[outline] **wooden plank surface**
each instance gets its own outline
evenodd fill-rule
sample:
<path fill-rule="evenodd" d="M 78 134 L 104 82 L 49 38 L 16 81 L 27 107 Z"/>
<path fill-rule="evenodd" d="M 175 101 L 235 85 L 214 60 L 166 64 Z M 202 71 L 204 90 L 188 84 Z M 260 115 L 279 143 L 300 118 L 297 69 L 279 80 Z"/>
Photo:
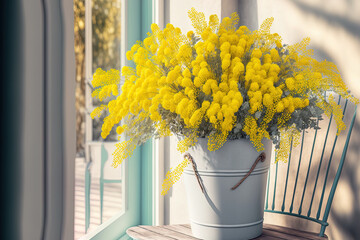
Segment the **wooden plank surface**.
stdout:
<path fill-rule="evenodd" d="M 282 232 L 272 231 L 268 229 L 263 229 L 263 232 L 261 236 L 254 239 L 262 239 L 260 240 L 267 239 L 273 239 L 271 238 L 280 239 L 289 239 L 289 235 L 285 233 Z M 300 238 L 296 236 L 291 236 L 291 240 L 303 240 L 303 238 Z"/>
<path fill-rule="evenodd" d="M 134 227 L 127 230 L 126 233 L 131 237 L 134 239 L 149 240 L 171 240 L 176 239 L 176 238 L 165 236 L 156 232 L 150 230 L 146 228 L 142 228 L 145 226 L 137 226 L 139 227 Z M 155 226 L 154 228 L 156 228 Z"/>
<path fill-rule="evenodd" d="M 296 239 L 295 237 L 300 237 L 300 239 L 322 240 L 327 239 L 328 239 L 326 235 L 324 236 L 326 237 L 321 237 L 316 233 L 308 232 L 296 229 L 279 226 L 276 225 L 264 224 L 263 229 L 267 229 L 274 232 L 279 232 L 287 234 L 293 236 L 294 238 L 292 239 Z"/>
<path fill-rule="evenodd" d="M 163 240 L 195 240 L 198 238 L 192 237 L 190 225 L 186 224 L 180 224 L 178 225 L 150 226 L 143 226 L 143 225 L 130 228 L 127 230 L 127 234 L 134 239 L 139 240 L 152 240 L 156 239 Z M 299 230 L 274 225 L 264 224 L 263 229 L 263 234 L 255 239 L 258 240 L 282 240 L 280 239 L 289 240 L 287 239 L 296 240 L 323 240 L 327 239 L 327 236 L 323 237 L 319 237 L 316 233 L 312 233 Z"/>
<path fill-rule="evenodd" d="M 161 227 L 171 231 L 179 233 L 181 233 L 182 234 L 178 236 L 183 238 L 180 239 L 192 240 L 197 239 L 192 236 L 191 228 L 186 228 L 182 226 L 174 225 L 166 225 L 168 226 L 163 226 Z"/>

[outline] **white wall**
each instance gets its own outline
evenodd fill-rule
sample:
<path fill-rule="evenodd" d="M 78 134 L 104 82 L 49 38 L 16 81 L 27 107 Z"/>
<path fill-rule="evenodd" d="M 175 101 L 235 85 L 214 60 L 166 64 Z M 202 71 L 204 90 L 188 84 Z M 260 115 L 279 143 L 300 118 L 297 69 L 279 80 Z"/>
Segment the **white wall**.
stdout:
<path fill-rule="evenodd" d="M 301 41 L 305 37 L 309 36 L 311 40 L 310 48 L 314 49 L 315 57 L 319 60 L 326 59 L 335 62 L 345 82 L 355 96 L 360 97 L 360 1 L 350 0 L 345 1 L 329 0 L 265 0 L 213 1 L 200 0 L 196 1 L 185 0 L 183 1 L 165 1 L 165 23 L 169 22 L 185 31 L 192 30 L 191 24 L 187 16 L 187 12 L 192 6 L 198 11 L 204 12 L 207 18 L 210 14 L 217 14 L 222 18 L 229 15 L 235 11 L 239 12 L 241 24 L 246 24 L 252 30 L 258 27 L 265 18 L 270 17 L 276 18 L 271 31 L 281 34 L 284 43 L 290 44 Z M 346 161 L 334 200 L 329 219 L 330 226 L 326 229 L 326 234 L 332 239 L 360 239 L 360 230 L 358 226 L 360 219 L 360 165 L 359 161 L 360 149 L 360 116 L 358 116 L 354 127 Z M 187 211 L 186 194 L 181 179 L 165 197 L 165 209 L 164 216 L 165 224 L 184 223 L 189 223 Z M 165 175 L 170 167 L 174 167 L 182 160 L 182 156 L 176 151 L 176 139 L 172 137 L 165 140 Z M 290 218 L 273 218 L 266 215 L 267 220 L 274 221 L 295 227 L 301 225 L 308 226 L 301 221 Z M 317 232 L 318 228 L 309 228 Z M 331 168 L 332 173 L 336 170 Z"/>

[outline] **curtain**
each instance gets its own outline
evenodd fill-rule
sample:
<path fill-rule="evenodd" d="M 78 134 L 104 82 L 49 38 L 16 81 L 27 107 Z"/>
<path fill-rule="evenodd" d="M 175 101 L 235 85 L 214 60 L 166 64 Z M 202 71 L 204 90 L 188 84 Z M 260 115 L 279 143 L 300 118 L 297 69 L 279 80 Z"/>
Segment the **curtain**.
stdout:
<path fill-rule="evenodd" d="M 2 59 L 5 64 L 1 64 L 3 84 L 1 88 L 1 112 L 3 116 L 2 150 L 3 156 L 2 176 L 1 182 L 4 187 L 2 194 L 4 200 L 2 221 L 4 221 L 6 239 L 71 239 L 73 230 L 73 196 L 74 174 L 75 144 L 75 67 L 73 39 L 73 1 L 43 0 L 39 1 L 31 0 L 1 1 L 1 22 L 5 34 L 1 37 Z"/>

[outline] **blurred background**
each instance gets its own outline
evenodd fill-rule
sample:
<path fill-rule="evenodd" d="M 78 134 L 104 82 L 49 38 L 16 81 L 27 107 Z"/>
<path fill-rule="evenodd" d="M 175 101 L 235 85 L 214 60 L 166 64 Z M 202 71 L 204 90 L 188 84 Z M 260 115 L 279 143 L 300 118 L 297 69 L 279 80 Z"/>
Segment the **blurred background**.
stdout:
<path fill-rule="evenodd" d="M 91 11 L 92 17 L 91 21 L 92 29 L 91 39 L 92 47 L 92 57 L 91 62 L 92 72 L 95 72 L 98 67 L 104 70 L 108 70 L 112 68 L 116 69 L 120 69 L 120 49 L 121 27 L 120 19 L 121 19 L 121 0 L 91 0 Z M 88 106 L 95 107 L 100 106 L 100 102 L 92 99 L 86 99 L 85 91 L 91 84 L 91 78 L 86 78 L 85 69 L 85 0 L 74 0 L 74 26 L 75 48 L 76 72 L 76 133 L 77 137 L 76 146 L 76 151 L 79 156 L 84 156 L 85 142 L 85 117 L 93 110 L 86 106 L 86 101 L 88 101 Z M 101 131 L 101 123 L 106 114 L 104 112 L 101 117 L 94 119 L 93 124 L 92 140 L 102 140 L 100 135 Z M 112 141 L 116 140 L 115 130 L 105 141 Z M 111 100 L 107 98 L 107 102 Z"/>

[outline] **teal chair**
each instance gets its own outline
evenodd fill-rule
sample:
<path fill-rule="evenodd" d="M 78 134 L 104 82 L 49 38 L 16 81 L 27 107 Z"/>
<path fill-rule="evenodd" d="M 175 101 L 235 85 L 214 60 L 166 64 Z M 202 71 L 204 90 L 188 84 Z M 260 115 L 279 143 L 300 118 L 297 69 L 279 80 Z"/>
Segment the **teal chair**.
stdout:
<path fill-rule="evenodd" d="M 92 163 L 90 160 L 86 165 L 85 172 L 85 233 L 86 233 L 89 227 L 90 223 L 90 196 L 91 178 L 91 171 L 90 171 Z"/>
<path fill-rule="evenodd" d="M 100 221 L 102 224 L 103 218 L 103 202 L 104 184 L 107 183 L 122 183 L 122 180 L 120 179 L 105 179 L 104 176 L 104 171 L 105 163 L 107 162 L 108 158 L 108 153 L 103 143 L 101 146 L 101 159 L 100 178 Z"/>
<path fill-rule="evenodd" d="M 278 180 L 278 165 L 283 163 L 277 163 L 272 165 L 273 171 L 269 171 L 265 204 L 265 212 L 287 215 L 305 219 L 320 224 L 319 236 L 326 238 L 325 230 L 328 225 L 328 219 L 336 188 L 338 184 L 345 160 L 351 134 L 354 125 L 356 114 L 356 106 L 350 106 L 354 110 L 350 113 L 351 122 L 347 124 L 347 132 L 344 141 L 338 141 L 338 137 L 334 134 L 329 134 L 331 126 L 335 122 L 331 116 L 327 127 L 323 128 L 319 131 L 326 131 L 325 137 L 317 140 L 318 130 L 314 130 L 311 142 L 304 143 L 304 139 L 306 132 L 302 133 L 300 149 L 299 155 L 291 157 L 291 152 L 290 154 L 287 165 L 283 170 L 287 172 L 285 181 L 280 183 Z M 329 175 L 330 168 L 332 161 L 337 169 L 334 178 L 330 180 Z M 315 145 L 322 150 L 319 158 L 313 160 Z M 340 96 L 337 103 L 342 103 L 343 112 L 345 116 L 348 105 L 348 101 L 341 101 Z M 316 177 L 311 178 L 313 186 L 306 191 L 309 181 L 309 173 L 316 173 Z M 333 161 L 335 148 L 342 151 L 340 158 Z M 306 176 L 299 177 L 299 171 L 301 167 L 306 170 Z M 308 161 L 304 161 L 303 155 L 307 151 L 309 157 Z M 283 184 L 284 192 L 279 194 L 279 184 Z M 314 204 L 314 195 L 318 196 L 319 203 Z M 288 184 L 292 177 L 295 184 Z M 337 146 L 338 142 L 345 142 L 342 146 Z M 300 178 L 303 185 L 298 185 Z M 307 199 L 307 204 L 304 204 L 304 199 Z M 329 136 L 335 135 L 330 140 Z M 323 157 L 328 154 L 330 157 Z M 289 172 L 296 173 L 289 175 Z M 291 141 L 291 150 L 293 144 Z M 297 205 L 294 204 L 294 198 Z M 272 177 L 269 173 L 272 172 Z"/>
<path fill-rule="evenodd" d="M 100 222 L 102 225 L 103 219 L 103 208 L 104 188 L 104 184 L 107 183 L 122 183 L 122 179 L 108 179 L 104 178 L 104 173 L 105 163 L 107 162 L 108 158 L 108 153 L 103 143 L 102 142 L 101 147 L 101 152 L 100 173 L 99 183 L 100 187 Z M 86 168 L 85 169 L 85 231 L 86 233 L 88 229 L 90 224 L 90 200 L 91 178 L 91 172 L 92 158 L 90 155 L 90 160 L 87 164 Z"/>

